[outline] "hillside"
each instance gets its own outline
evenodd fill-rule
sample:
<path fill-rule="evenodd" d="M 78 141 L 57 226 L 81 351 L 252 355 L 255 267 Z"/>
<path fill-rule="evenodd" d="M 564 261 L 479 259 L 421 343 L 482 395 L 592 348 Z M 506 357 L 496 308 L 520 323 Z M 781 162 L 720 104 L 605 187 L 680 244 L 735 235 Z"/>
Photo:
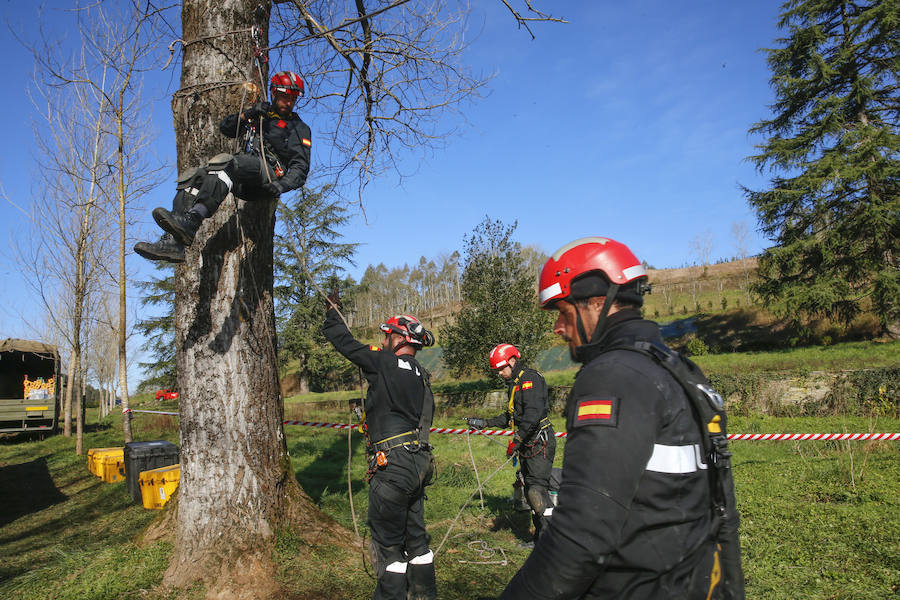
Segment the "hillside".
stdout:
<path fill-rule="evenodd" d="M 644 316 L 660 323 L 663 336 L 669 345 L 694 356 L 741 352 L 775 351 L 808 346 L 827 346 L 841 342 L 852 342 L 875 338 L 879 322 L 871 315 L 863 315 L 847 328 L 825 321 L 812 322 L 805 331 L 790 324 L 788 320 L 778 318 L 756 302 L 748 289 L 756 274 L 757 262 L 755 258 L 715 264 L 672 269 L 648 269 L 648 276 L 653 287 L 651 294 L 645 296 Z M 460 305 L 452 303 L 438 306 L 419 315 L 423 322 L 437 333 L 437 347 L 425 349 L 418 354 L 424 366 L 432 372 L 435 382 L 452 378 L 442 365 L 441 328 L 452 321 Z M 544 351 L 532 362 L 543 372 L 573 369 L 577 366 L 569 359 L 568 351 L 562 340 L 555 340 L 555 345 Z M 367 342 L 380 344 L 380 332 L 373 326 L 356 331 Z M 293 379 L 289 364 L 283 379 L 285 396 L 297 392 L 288 382 Z"/>

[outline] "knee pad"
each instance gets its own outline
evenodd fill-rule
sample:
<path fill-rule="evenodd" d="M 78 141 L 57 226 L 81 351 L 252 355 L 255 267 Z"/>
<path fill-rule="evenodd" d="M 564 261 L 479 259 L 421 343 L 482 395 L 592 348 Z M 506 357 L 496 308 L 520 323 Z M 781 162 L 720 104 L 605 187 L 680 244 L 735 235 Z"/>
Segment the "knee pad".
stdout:
<path fill-rule="evenodd" d="M 203 169 L 197 167 L 193 167 L 182 172 L 178 175 L 176 182 L 176 189 L 183 190 L 196 185 L 195 181 L 198 177 L 202 177 L 204 173 Z"/>
<path fill-rule="evenodd" d="M 208 175 L 216 177 L 226 184 L 229 193 L 233 189 L 234 183 L 229 173 L 233 164 L 234 156 L 226 153 L 222 153 L 215 156 L 207 163 L 206 170 Z"/>
<path fill-rule="evenodd" d="M 227 169 L 232 163 L 235 157 L 231 154 L 225 153 L 220 153 L 210 159 L 207 164 L 207 171 L 217 171 Z"/>
<path fill-rule="evenodd" d="M 530 486 L 527 491 L 527 498 L 534 514 L 541 517 L 548 516 L 552 513 L 553 505 L 548 492 L 546 488 L 539 486 Z"/>

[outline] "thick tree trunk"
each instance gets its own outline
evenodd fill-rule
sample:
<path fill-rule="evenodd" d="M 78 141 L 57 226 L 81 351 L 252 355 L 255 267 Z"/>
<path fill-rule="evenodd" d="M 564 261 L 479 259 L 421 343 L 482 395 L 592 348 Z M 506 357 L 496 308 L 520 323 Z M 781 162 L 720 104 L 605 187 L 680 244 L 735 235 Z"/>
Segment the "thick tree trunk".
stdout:
<path fill-rule="evenodd" d="M 338 531 L 338 539 L 349 539 L 329 518 L 323 516 L 299 488 L 288 458 L 282 423 L 283 409 L 278 382 L 273 297 L 273 257 L 274 203 L 249 203 L 228 199 L 212 218 L 205 220 L 192 246 L 187 249 L 185 263 L 176 270 L 176 334 L 182 469 L 175 512 L 176 546 L 164 581 L 171 586 L 188 586 L 199 580 L 207 582 L 210 598 L 262 598 L 279 596 L 269 559 L 276 529 L 303 521 L 310 534 L 324 535 L 324 529 Z M 184 54 L 181 88 L 173 100 L 179 168 L 191 167 L 222 151 L 232 151 L 235 142 L 218 134 L 219 120 L 239 108 L 242 88 L 236 83 L 247 79 L 251 47 L 249 29 L 258 0 L 185 0 L 182 11 Z"/>

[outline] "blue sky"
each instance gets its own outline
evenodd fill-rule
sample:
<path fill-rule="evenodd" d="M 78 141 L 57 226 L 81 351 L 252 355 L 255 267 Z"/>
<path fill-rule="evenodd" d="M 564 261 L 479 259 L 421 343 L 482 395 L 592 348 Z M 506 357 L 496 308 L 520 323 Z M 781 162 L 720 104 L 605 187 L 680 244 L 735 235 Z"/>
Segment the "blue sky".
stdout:
<path fill-rule="evenodd" d="M 343 232 L 345 240 L 361 243 L 352 275 L 359 278 L 367 265 L 382 262 L 391 268 L 462 248 L 462 240 L 485 215 L 518 224 L 516 239 L 549 252 L 573 239 L 589 235 L 606 235 L 628 244 L 639 257 L 658 267 L 675 267 L 695 261 L 690 242 L 699 235 L 712 235 L 712 258 L 736 255 L 731 226 L 742 221 L 750 232 L 749 251 L 757 252 L 767 245 L 738 186 L 760 187 L 766 182 L 745 159 L 759 141 L 746 134 L 752 124 L 766 117 L 772 99 L 765 56 L 759 49 L 773 46 L 781 1 L 725 2 L 720 0 L 604 2 L 537 0 L 569 24 L 534 23 L 535 40 L 517 27 L 499 0 L 473 2 L 471 48 L 466 59 L 477 72 L 496 73 L 484 97 L 462 106 L 464 118 L 444 122 L 456 130 L 441 150 L 402 156 L 403 179 L 389 174 L 369 184 L 364 195 L 366 218 L 358 217 Z M 36 165 L 26 90 L 32 71 L 32 58 L 8 31 L 34 32 L 33 4 L 8 0 L 0 5 L 6 27 L 0 35 L 2 86 L 0 102 L 5 114 L 4 150 L 0 155 L 0 182 L 10 200 L 27 207 Z M 6 249 L 21 233 L 21 213 L 4 199 L 0 203 L 0 273 L 5 283 L 4 301 L 0 305 L 0 337 L 33 337 L 22 318 L 34 320 L 35 299 L 30 297 Z M 174 164 L 174 144 L 169 103 L 178 76 L 161 72 L 147 88 L 154 99 L 153 126 L 159 136 L 153 151 Z M 143 232 L 156 236 L 149 212 L 155 205 L 169 206 L 173 188 L 166 183 L 146 198 Z M 154 271 L 140 257 L 129 258 L 131 277 L 146 278 Z M 50 11 L 48 24 L 60 28 L 64 16 Z M 313 168 L 326 149 L 314 146 Z M 411 218 L 420 225 L 413 235 L 407 230 Z M 52 7 L 71 4 L 63 0 L 53 0 Z"/>
<path fill-rule="evenodd" d="M 517 239 L 550 252 L 574 238 L 603 234 L 629 244 L 638 256 L 659 267 L 674 267 L 693 260 L 689 242 L 700 233 L 713 232 L 713 258 L 734 256 L 731 224 L 743 220 L 751 234 L 751 251 L 756 252 L 767 244 L 755 234 L 756 221 L 738 185 L 757 186 L 765 182 L 745 159 L 758 141 L 747 135 L 749 126 L 767 116 L 772 97 L 763 47 L 773 45 L 779 2 L 673 2 L 647 1 L 624 3 L 553 2 L 553 12 L 571 21 L 568 25 L 536 24 L 536 40 L 516 29 L 497 3 L 479 2 L 490 8 L 487 26 L 472 48 L 478 64 L 496 72 L 490 95 L 464 111 L 471 124 L 442 151 L 419 162 L 408 161 L 419 169 L 400 186 L 389 177 L 369 186 L 367 197 L 368 226 L 355 226 L 352 238 L 367 245 L 360 252 L 361 266 L 380 260 L 391 266 L 460 247 L 462 238 L 486 215 L 506 221 L 518 220 Z M 413 211 L 425 225 L 425 239 L 389 245 L 391 216 Z"/>

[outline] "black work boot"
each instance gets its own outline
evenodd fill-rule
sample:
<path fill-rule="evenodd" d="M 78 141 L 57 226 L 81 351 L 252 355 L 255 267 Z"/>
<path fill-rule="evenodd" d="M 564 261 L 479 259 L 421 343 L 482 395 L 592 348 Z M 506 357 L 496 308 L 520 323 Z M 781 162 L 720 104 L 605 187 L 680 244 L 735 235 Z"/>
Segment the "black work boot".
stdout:
<path fill-rule="evenodd" d="M 158 206 L 152 211 L 152 215 L 157 224 L 165 231 L 171 234 L 176 241 L 186 246 L 190 246 L 203 219 L 199 214 L 191 211 L 185 214 L 180 214 L 172 212 Z"/>
<path fill-rule="evenodd" d="M 158 241 L 153 243 L 145 242 L 140 242 L 134 245 L 134 251 L 143 258 L 156 261 L 164 261 L 172 263 L 180 263 L 184 262 L 184 246 L 176 241 L 170 233 L 165 233 Z"/>

